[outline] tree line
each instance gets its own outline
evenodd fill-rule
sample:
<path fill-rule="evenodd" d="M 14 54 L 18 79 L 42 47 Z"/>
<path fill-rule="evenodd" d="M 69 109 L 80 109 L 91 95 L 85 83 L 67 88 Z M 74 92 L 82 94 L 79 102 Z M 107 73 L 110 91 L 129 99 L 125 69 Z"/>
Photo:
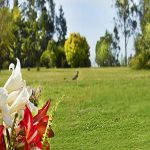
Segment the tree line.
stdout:
<path fill-rule="evenodd" d="M 7 67 L 10 61 L 15 61 L 15 57 L 19 58 L 23 67 L 28 67 L 29 70 L 31 66 L 32 67 L 36 67 L 39 69 L 40 65 L 45 65 L 45 62 L 48 67 L 54 66 L 61 67 L 65 67 L 67 66 L 64 48 L 65 37 L 67 33 L 67 25 L 62 6 L 60 6 L 58 15 L 56 13 L 55 8 L 55 4 L 53 0 L 26 0 L 21 3 L 20 4 L 18 0 L 14 0 L 12 8 L 9 7 L 10 5 L 8 0 L 0 0 L 0 33 L 1 31 L 0 38 L 0 69 Z M 55 65 L 52 58 L 46 63 L 46 59 L 50 56 L 55 57 Z M 56 36 L 58 40 L 54 40 L 54 36 Z M 62 61 L 57 61 L 59 59 Z"/>
<path fill-rule="evenodd" d="M 23 67 L 27 67 L 29 71 L 31 67 L 37 67 L 37 70 L 39 70 L 40 66 L 44 66 L 48 68 L 55 67 L 90 67 L 91 63 L 89 58 L 90 54 L 90 47 L 85 37 L 82 36 L 78 33 L 71 33 L 69 37 L 66 40 L 67 28 L 67 23 L 62 6 L 61 5 L 57 14 L 55 8 L 56 3 L 52 0 L 24 0 L 20 4 L 18 0 L 14 0 L 12 8 L 10 8 L 9 0 L 0 0 L 0 65 L 0 69 L 7 68 L 10 62 L 15 61 L 15 57 L 19 58 Z M 98 66 L 118 66 L 122 65 L 126 66 L 128 65 L 135 69 L 146 68 L 150 68 L 150 0 L 114 0 L 114 7 L 116 11 L 116 15 L 114 19 L 114 28 L 112 33 L 106 30 L 105 35 L 100 37 L 100 38 L 97 42 L 95 49 L 96 55 L 95 59 Z M 134 39 L 135 55 L 128 57 L 128 42 L 132 36 Z M 120 44 L 120 37 L 122 33 L 124 41 L 124 55 L 121 61 L 119 59 L 121 49 Z"/>
<path fill-rule="evenodd" d="M 66 39 L 67 29 L 67 24 L 62 6 L 60 6 L 58 15 L 56 12 L 55 7 L 55 2 L 52 0 L 25 0 L 19 4 L 19 0 L 14 0 L 13 6 L 14 7 L 10 8 L 9 0 L 0 0 L 0 33 L 1 31 L 0 38 L 0 69 L 7 68 L 10 62 L 15 61 L 15 58 L 19 58 L 23 67 L 27 67 L 29 71 L 31 67 L 37 67 L 37 70 L 39 70 L 40 66 L 44 66 L 48 68 L 55 67 L 86 67 L 91 65 L 89 57 L 90 55 L 89 50 L 89 46 L 87 42 L 85 37 L 83 37 L 78 33 L 72 33 L 68 39 Z"/>
<path fill-rule="evenodd" d="M 106 32 L 104 36 L 100 37 L 101 38 L 97 41 L 96 48 L 96 61 L 99 67 L 100 66 L 118 66 L 122 65 L 126 66 L 128 65 L 133 68 L 136 69 L 146 68 L 150 68 L 150 0 L 137 0 L 139 1 L 131 0 L 115 0 L 114 4 L 116 11 L 116 16 L 114 19 L 114 29 L 112 33 L 111 33 L 106 30 Z M 134 39 L 134 43 L 135 55 L 133 56 L 129 56 L 128 58 L 128 43 L 131 37 L 135 38 Z M 124 40 L 124 58 L 123 56 L 121 63 L 118 58 L 121 49 L 120 46 L 120 36 L 122 33 Z"/>

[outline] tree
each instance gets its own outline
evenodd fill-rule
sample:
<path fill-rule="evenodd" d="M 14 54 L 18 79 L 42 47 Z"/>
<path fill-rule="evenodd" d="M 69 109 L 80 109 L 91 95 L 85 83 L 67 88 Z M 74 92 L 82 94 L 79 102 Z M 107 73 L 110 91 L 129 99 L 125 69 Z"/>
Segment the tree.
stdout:
<path fill-rule="evenodd" d="M 42 51 L 44 51 L 47 47 L 48 41 L 52 39 L 55 31 L 55 5 L 53 1 L 54 0 L 37 0 L 37 8 L 35 9 L 39 10 L 39 14 L 40 14 L 38 18 L 39 33 L 41 34 L 40 37 L 40 43 Z M 47 7 L 47 3 L 48 5 L 50 7 Z"/>
<path fill-rule="evenodd" d="M 61 68 L 61 67 L 66 68 L 64 67 L 69 67 L 68 63 L 67 62 L 65 53 L 65 49 L 63 45 L 57 43 L 56 49 L 54 50 L 56 57 L 56 67 Z"/>
<path fill-rule="evenodd" d="M 47 68 L 51 68 L 56 66 L 56 56 L 54 52 L 54 49 L 56 49 L 56 43 L 52 40 L 48 42 L 48 45 L 46 51 L 44 51 L 42 55 L 40 60 L 43 66 L 45 66 Z"/>
<path fill-rule="evenodd" d="M 117 28 L 115 25 L 112 36 L 113 40 L 112 45 L 112 53 L 114 57 L 115 61 L 115 65 L 120 65 L 118 57 L 119 57 L 120 49 L 119 43 L 120 41 L 119 33 Z"/>
<path fill-rule="evenodd" d="M 60 15 L 56 16 L 56 28 L 57 44 L 57 48 L 55 49 L 56 59 L 56 67 L 68 67 L 68 65 L 65 54 L 64 45 L 66 38 L 65 38 L 67 33 L 67 29 L 66 20 L 64 16 L 64 14 L 62 6 L 60 6 L 59 10 L 59 14 Z"/>
<path fill-rule="evenodd" d="M 118 28 L 121 29 L 122 32 L 124 36 L 124 41 L 125 57 L 125 64 L 127 67 L 127 49 L 128 41 L 131 36 L 134 32 L 137 26 L 137 19 L 136 21 L 137 15 L 137 8 L 133 0 L 116 0 L 115 4 L 117 11 L 117 18 L 115 18 L 116 23 Z"/>
<path fill-rule="evenodd" d="M 37 66 L 38 71 L 39 69 L 39 64 L 40 60 L 39 51 L 40 49 L 38 41 L 39 41 L 38 26 L 37 22 L 36 21 L 37 17 L 37 13 L 35 9 L 35 2 L 33 1 L 27 0 L 26 13 L 26 18 L 24 24 L 25 25 L 24 32 L 24 36 L 22 40 L 22 51 L 23 55 L 22 56 L 28 68 L 29 71 L 31 66 Z"/>
<path fill-rule="evenodd" d="M 112 34 L 111 34 L 107 31 L 106 31 L 104 36 L 99 38 L 101 39 L 98 42 L 97 40 L 96 49 L 96 61 L 99 67 L 100 66 L 114 66 L 116 62 L 115 61 L 115 57 L 113 55 L 112 51 L 112 47 L 113 41 Z"/>
<path fill-rule="evenodd" d="M 65 52 L 67 61 L 70 66 L 71 64 L 71 67 L 89 67 L 90 65 L 90 61 L 89 57 L 90 55 L 89 50 L 89 46 L 87 42 L 85 37 L 80 36 L 80 34 L 78 33 L 72 33 L 66 41 L 65 44 Z"/>
<path fill-rule="evenodd" d="M 9 0 L 0 0 L 0 8 L 7 7 L 9 6 Z"/>
<path fill-rule="evenodd" d="M 62 6 L 60 6 L 59 12 L 59 16 L 56 16 L 56 31 L 58 39 L 58 43 L 60 43 L 64 44 L 65 40 L 65 37 L 67 33 L 67 29 L 66 20 L 64 16 L 64 14 Z"/>
<path fill-rule="evenodd" d="M 141 18 L 140 23 L 142 32 L 144 32 L 145 26 L 147 23 L 150 23 L 150 14 L 149 16 L 150 12 L 150 0 L 141 0 L 139 4 L 140 6 L 140 11 L 139 9 L 140 16 L 140 20 Z"/>
<path fill-rule="evenodd" d="M 13 56 L 13 52 L 12 48 L 14 37 L 14 36 L 12 32 L 13 28 L 13 23 L 12 16 L 8 8 L 5 7 L 0 9 L 0 69 L 2 69 L 2 65 L 5 61 L 9 61 Z"/>
<path fill-rule="evenodd" d="M 15 36 L 13 46 L 14 56 L 15 58 L 19 58 L 20 62 L 21 60 L 21 51 L 22 35 L 22 24 L 23 24 L 21 12 L 18 6 L 18 1 L 16 0 L 14 2 L 14 6 L 12 10 L 13 26 L 13 33 Z"/>
<path fill-rule="evenodd" d="M 130 64 L 131 67 L 135 69 L 150 68 L 150 14 L 149 16 L 150 12 L 150 0 L 143 0 L 145 1 L 141 1 L 140 6 L 140 11 L 139 11 L 141 16 L 140 21 L 141 29 L 141 33 L 139 33 L 135 40 L 135 56 L 131 59 Z"/>

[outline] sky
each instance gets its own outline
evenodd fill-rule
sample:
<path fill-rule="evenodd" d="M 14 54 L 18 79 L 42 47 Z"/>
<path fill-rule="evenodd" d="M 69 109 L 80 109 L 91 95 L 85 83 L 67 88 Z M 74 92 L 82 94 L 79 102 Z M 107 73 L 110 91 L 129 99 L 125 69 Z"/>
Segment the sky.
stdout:
<path fill-rule="evenodd" d="M 114 18 L 116 14 L 113 4 L 113 0 L 55 0 L 56 8 L 56 10 L 58 10 L 60 5 L 62 5 L 67 23 L 67 38 L 71 32 L 78 32 L 83 36 L 85 36 L 90 47 L 90 58 L 93 66 L 95 66 L 95 49 L 96 43 L 100 38 L 102 36 L 105 34 L 106 29 L 111 32 L 113 32 L 114 23 L 113 18 Z M 134 53 L 133 48 L 132 42 L 130 42 L 128 48 L 129 49 L 128 56 L 132 53 L 133 54 Z M 120 54 L 124 54 L 124 49 L 123 36 L 121 39 L 121 49 L 122 49 Z"/>

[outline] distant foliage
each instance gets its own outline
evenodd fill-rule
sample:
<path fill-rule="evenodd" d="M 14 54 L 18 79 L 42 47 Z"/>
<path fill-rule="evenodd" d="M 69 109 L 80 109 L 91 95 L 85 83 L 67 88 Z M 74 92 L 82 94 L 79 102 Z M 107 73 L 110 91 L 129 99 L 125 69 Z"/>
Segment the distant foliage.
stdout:
<path fill-rule="evenodd" d="M 130 66 L 135 69 L 144 69 L 142 68 L 150 69 L 150 14 L 149 16 L 150 10 L 150 3 L 149 3 L 150 1 L 144 0 L 141 4 L 141 12 L 142 16 L 140 21 L 141 25 L 141 33 L 136 37 L 135 42 L 135 48 L 136 52 L 134 57 L 133 57 L 129 63 Z"/>
<path fill-rule="evenodd" d="M 58 44 L 55 50 L 56 60 L 56 67 L 58 68 L 62 68 L 60 67 L 65 68 L 70 67 L 66 59 L 65 50 L 64 46 L 59 44 L 59 46 Z"/>
<path fill-rule="evenodd" d="M 19 58 L 23 67 L 27 67 L 29 71 L 31 67 L 37 67 L 38 71 L 41 65 L 40 62 L 42 56 L 42 65 L 45 57 L 46 58 L 45 62 L 55 54 L 55 59 L 60 59 L 60 63 L 58 64 L 59 60 L 55 60 L 54 64 L 52 60 L 48 60 L 50 61 L 49 67 L 56 66 L 63 67 L 67 64 L 63 63 L 66 62 L 65 57 L 65 52 L 63 51 L 64 47 L 65 37 L 67 33 L 67 24 L 62 6 L 61 5 L 58 16 L 55 11 L 55 5 L 54 0 L 25 0 L 21 1 L 15 0 L 12 2 L 13 6 L 11 9 L 9 6 L 8 0 L 1 0 L 0 3 L 0 61 L 0 70 L 3 66 L 2 62 L 8 61 L 9 62 L 15 60 L 14 58 Z M 54 39 L 54 35 L 57 39 L 55 40 L 56 48 L 48 54 L 48 43 Z"/>
<path fill-rule="evenodd" d="M 66 20 L 64 16 L 64 12 L 63 11 L 62 6 L 60 6 L 59 11 L 59 16 L 56 16 L 56 28 L 58 40 L 58 42 L 64 44 L 65 40 L 65 37 L 67 33 L 67 29 Z"/>
<path fill-rule="evenodd" d="M 138 4 L 137 6 L 134 0 L 115 0 L 115 4 L 117 15 L 115 18 L 115 24 L 117 25 L 114 25 L 118 28 L 118 32 L 120 30 L 122 33 L 124 37 L 124 42 L 125 58 L 125 64 L 127 67 L 127 53 L 128 53 L 127 51 L 128 41 L 130 37 L 136 33 L 137 25 L 138 23 L 137 22 L 138 18 L 137 20 L 138 12 Z"/>
<path fill-rule="evenodd" d="M 54 41 L 49 41 L 47 48 L 47 50 L 43 52 L 43 53 L 40 59 L 42 65 L 46 67 L 47 68 L 57 67 L 56 66 L 56 57 L 54 51 L 55 45 Z"/>
<path fill-rule="evenodd" d="M 65 44 L 65 52 L 67 61 L 70 66 L 71 64 L 71 67 L 89 67 L 91 65 L 90 62 L 89 55 L 90 57 L 89 46 L 87 42 L 85 37 L 83 37 L 78 33 L 72 33 L 66 41 Z"/>
<path fill-rule="evenodd" d="M 0 9 L 0 71 L 2 68 L 3 62 L 7 60 L 8 61 L 12 59 L 13 55 L 13 51 L 12 47 L 14 38 L 14 34 L 12 33 L 13 29 L 13 22 L 12 15 L 9 9 L 5 7 L 1 8 Z"/>
<path fill-rule="evenodd" d="M 56 58 L 54 53 L 47 50 L 45 51 L 44 51 L 41 57 L 41 61 L 42 65 L 46 67 L 47 68 L 51 68 L 55 67 L 55 60 Z"/>
<path fill-rule="evenodd" d="M 64 46 L 59 44 L 55 41 L 54 40 L 50 40 L 48 43 L 48 45 L 46 51 L 45 51 L 42 53 L 40 61 L 42 66 L 46 67 L 47 68 L 55 67 L 62 68 L 60 67 L 66 68 L 64 67 L 69 67 L 69 66 L 66 59 L 65 53 Z"/>
<path fill-rule="evenodd" d="M 111 33 L 110 35 L 110 33 L 106 31 L 105 35 L 99 38 L 101 39 L 98 42 L 97 40 L 96 49 L 96 62 L 98 65 L 99 66 L 115 66 L 119 63 L 118 62 L 115 58 L 114 54 L 113 53 L 113 38 Z"/>

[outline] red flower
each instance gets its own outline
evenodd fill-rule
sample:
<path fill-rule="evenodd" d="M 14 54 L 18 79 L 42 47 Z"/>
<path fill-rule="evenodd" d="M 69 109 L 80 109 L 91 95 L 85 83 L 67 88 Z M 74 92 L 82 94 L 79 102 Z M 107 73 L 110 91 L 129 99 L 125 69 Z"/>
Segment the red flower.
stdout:
<path fill-rule="evenodd" d="M 0 149 L 2 150 L 6 150 L 6 145 L 5 144 L 3 130 L 4 132 L 4 126 L 2 125 L 0 125 Z"/>
<path fill-rule="evenodd" d="M 38 134 L 38 129 L 37 125 L 34 125 L 33 122 L 33 117 L 28 107 L 26 106 L 24 114 L 24 118 L 23 119 L 20 123 L 20 127 L 21 131 L 20 129 L 21 132 L 23 129 L 24 133 L 23 135 L 19 137 L 20 139 L 18 140 L 23 142 L 21 143 L 24 143 L 25 147 L 24 145 L 24 150 L 31 150 L 31 149 L 36 147 L 40 149 L 42 149 L 42 144 L 40 140 L 40 138 Z"/>
<path fill-rule="evenodd" d="M 42 107 L 43 108 L 39 110 L 37 115 L 33 117 L 30 111 L 27 106 L 26 106 L 24 114 L 24 118 L 23 119 L 20 123 L 20 127 L 19 132 L 17 138 L 17 142 L 15 142 L 20 144 L 18 145 L 24 146 L 24 150 L 30 150 L 36 147 L 40 149 L 42 149 L 42 143 L 41 143 L 43 136 L 47 130 L 47 135 L 49 138 L 54 136 L 54 134 L 51 128 L 49 127 L 47 128 L 48 123 L 49 119 L 49 115 L 48 117 L 47 112 L 50 106 L 50 100 Z M 50 146 L 47 140 L 44 146 L 46 149 L 50 149 Z"/>
<path fill-rule="evenodd" d="M 33 117 L 34 123 L 35 124 L 37 124 L 38 128 L 38 132 L 41 139 L 42 139 L 43 135 L 45 132 L 48 122 L 49 119 L 50 121 L 49 115 L 48 117 L 47 112 L 50 106 L 50 102 L 52 101 L 48 100 L 46 104 L 42 107 L 43 108 L 39 110 L 37 115 Z M 51 128 L 48 128 L 48 132 L 47 130 L 48 134 L 49 139 L 50 138 L 54 136 L 54 133 Z"/>

